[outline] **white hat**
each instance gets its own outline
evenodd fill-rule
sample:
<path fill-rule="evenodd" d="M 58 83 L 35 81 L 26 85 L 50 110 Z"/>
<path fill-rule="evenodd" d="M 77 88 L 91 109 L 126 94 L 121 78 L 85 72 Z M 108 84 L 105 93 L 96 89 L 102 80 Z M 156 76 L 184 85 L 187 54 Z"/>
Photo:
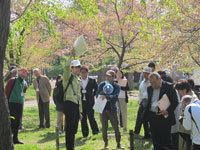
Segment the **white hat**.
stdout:
<path fill-rule="evenodd" d="M 152 72 L 152 69 L 149 67 L 145 67 L 143 70 L 143 72 L 150 73 Z"/>
<path fill-rule="evenodd" d="M 70 65 L 71 66 L 75 67 L 80 66 L 81 66 L 81 64 L 79 60 L 73 60 Z"/>

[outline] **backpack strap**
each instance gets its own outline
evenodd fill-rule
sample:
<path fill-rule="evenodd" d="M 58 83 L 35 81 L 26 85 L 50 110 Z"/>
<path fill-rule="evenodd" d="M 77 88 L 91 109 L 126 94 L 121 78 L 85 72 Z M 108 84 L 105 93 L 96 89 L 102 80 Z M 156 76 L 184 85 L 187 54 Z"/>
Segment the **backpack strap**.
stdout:
<path fill-rule="evenodd" d="M 193 121 L 199 133 L 200 133 L 199 129 L 196 122 L 193 117 L 191 109 L 192 109 L 190 105 L 190 109 L 189 107 L 188 112 L 190 113 L 192 121 Z"/>
<path fill-rule="evenodd" d="M 73 81 L 74 77 L 71 73 L 71 75 L 69 79 L 68 83 L 64 91 L 64 95 L 65 94 L 70 84 L 72 85 L 72 81 Z M 72 86 L 73 92 L 74 92 L 73 86 Z"/>

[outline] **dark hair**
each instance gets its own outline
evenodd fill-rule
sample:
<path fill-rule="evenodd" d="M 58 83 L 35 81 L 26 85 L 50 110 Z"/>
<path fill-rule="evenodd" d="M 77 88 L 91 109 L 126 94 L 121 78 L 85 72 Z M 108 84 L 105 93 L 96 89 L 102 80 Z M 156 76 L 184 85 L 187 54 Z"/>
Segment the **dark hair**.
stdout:
<path fill-rule="evenodd" d="M 86 66 L 82 66 L 80 70 L 80 71 L 85 70 L 87 73 L 89 70 L 90 69 Z"/>
<path fill-rule="evenodd" d="M 186 91 L 187 93 L 191 91 L 191 87 L 187 80 L 183 79 L 179 80 L 175 85 L 175 88 L 178 90 L 182 90 L 186 89 Z"/>
<path fill-rule="evenodd" d="M 173 79 L 168 75 L 166 74 L 162 74 L 161 76 L 162 80 L 167 81 L 165 82 L 173 83 Z"/>
<path fill-rule="evenodd" d="M 158 71 L 158 73 L 160 76 L 165 75 L 166 75 L 166 72 L 164 71 Z"/>
<path fill-rule="evenodd" d="M 193 79 L 187 79 L 187 80 L 190 85 L 192 90 L 194 90 L 194 88 L 195 84 Z"/>
<path fill-rule="evenodd" d="M 56 81 L 55 85 L 57 86 L 58 84 L 58 80 L 63 77 L 61 76 L 63 75 L 59 75 L 56 77 Z"/>
<path fill-rule="evenodd" d="M 155 63 L 154 62 L 150 62 L 148 65 L 148 67 L 154 67 L 155 69 Z"/>
<path fill-rule="evenodd" d="M 124 74 L 122 70 L 120 70 L 118 71 L 122 73 L 122 78 L 121 76 L 122 80 L 124 78 Z"/>

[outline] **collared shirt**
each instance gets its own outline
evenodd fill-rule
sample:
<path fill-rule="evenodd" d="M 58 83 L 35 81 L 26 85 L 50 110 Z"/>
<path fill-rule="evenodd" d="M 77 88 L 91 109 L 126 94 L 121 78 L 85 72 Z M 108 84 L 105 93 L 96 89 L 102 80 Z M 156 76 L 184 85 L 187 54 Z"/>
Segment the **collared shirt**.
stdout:
<path fill-rule="evenodd" d="M 86 79 L 82 79 L 81 77 L 81 85 L 83 89 L 85 89 L 88 83 L 88 75 Z"/>
<path fill-rule="evenodd" d="M 143 80 L 140 85 L 139 88 L 139 103 L 140 105 L 143 99 L 148 99 L 147 86 L 148 88 L 151 84 L 149 80 Z"/>
<path fill-rule="evenodd" d="M 151 109 L 149 109 L 153 112 L 156 112 L 157 114 L 158 110 L 158 103 L 160 91 L 160 88 L 155 89 L 154 87 L 153 92 L 151 104 Z"/>

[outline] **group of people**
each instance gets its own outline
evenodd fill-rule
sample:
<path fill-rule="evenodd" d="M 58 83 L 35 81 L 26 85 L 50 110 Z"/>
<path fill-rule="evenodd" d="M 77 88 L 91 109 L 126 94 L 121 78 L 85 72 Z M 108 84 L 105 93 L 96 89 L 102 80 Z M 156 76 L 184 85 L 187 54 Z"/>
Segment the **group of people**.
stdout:
<path fill-rule="evenodd" d="M 28 70 L 27 68 L 23 68 L 19 70 L 16 66 L 11 66 L 10 69 L 10 74 L 6 77 L 7 83 L 5 89 L 5 94 L 8 101 L 8 105 L 10 113 L 11 119 L 11 128 L 13 136 L 13 143 L 16 144 L 23 144 L 23 142 L 18 139 L 18 132 L 20 128 L 23 128 L 22 121 L 23 110 L 25 94 L 28 87 L 28 85 L 26 81 L 25 80 L 28 74 Z M 51 86 L 49 80 L 46 76 L 43 76 L 38 68 L 35 68 L 33 71 L 36 78 L 36 79 L 33 80 L 34 90 L 35 88 L 37 98 L 39 114 L 39 119 L 40 121 L 39 128 L 50 128 L 50 119 L 49 106 L 51 91 Z"/>
<path fill-rule="evenodd" d="M 113 91 L 107 95 L 104 90 L 105 82 L 103 81 L 98 85 L 95 79 L 89 77 L 89 68 L 86 66 L 82 66 L 79 60 L 74 60 L 72 61 L 71 57 L 74 56 L 74 52 L 72 51 L 70 56 L 65 65 L 64 72 L 63 76 L 59 75 L 56 80 L 56 85 L 54 90 L 62 85 L 64 89 L 64 102 L 60 104 L 60 100 L 55 97 L 54 100 L 58 114 L 64 112 L 65 116 L 65 134 L 66 146 L 67 150 L 74 150 L 74 145 L 75 135 L 78 128 L 78 123 L 81 119 L 81 128 L 83 137 L 88 137 L 89 133 L 89 129 L 87 121 L 88 119 L 92 130 L 92 134 L 94 135 L 99 133 L 99 129 L 98 125 L 94 116 L 94 111 L 93 107 L 95 102 L 95 97 L 101 96 L 102 100 L 106 99 L 107 101 L 106 105 L 100 117 L 102 125 L 102 134 L 105 145 L 104 148 L 108 150 L 108 141 L 107 134 L 108 124 L 108 120 L 110 120 L 115 133 L 116 140 L 118 149 L 125 149 L 120 145 L 121 137 L 119 124 L 119 120 L 121 117 L 121 126 L 123 126 L 124 131 L 127 131 L 127 107 L 126 109 L 128 84 L 127 79 L 125 85 L 121 89 L 119 83 L 124 77 L 123 72 L 114 69 L 106 71 L 106 80 L 109 84 L 113 86 Z M 62 121 L 58 121 L 59 133 L 62 134 Z M 63 116 L 62 115 L 58 116 L 58 120 L 62 120 Z M 121 112 L 118 111 L 118 103 L 121 109 Z"/>
<path fill-rule="evenodd" d="M 165 71 L 161 71 L 155 72 L 155 63 L 151 63 L 143 69 L 143 79 L 140 83 L 139 90 L 139 107 L 136 122 L 134 134 L 139 134 L 142 124 L 144 128 L 144 139 L 152 138 L 154 150 L 200 150 L 200 130 L 199 132 L 200 124 L 200 118 L 198 114 L 200 111 L 200 102 L 197 96 L 194 91 L 194 81 L 191 79 L 181 79 L 174 83 L 172 79 Z M 164 105 L 167 108 L 160 107 Z"/>
<path fill-rule="evenodd" d="M 57 117 L 57 124 L 60 135 L 65 129 L 65 134 L 66 150 L 74 150 L 75 146 L 75 135 L 77 132 L 79 119 L 81 122 L 81 128 L 83 137 L 88 137 L 89 131 L 87 120 L 89 120 L 93 135 L 98 134 L 99 132 L 99 128 L 94 115 L 94 111 L 93 107 L 95 103 L 95 98 L 100 97 L 103 102 L 106 98 L 106 103 L 102 113 L 100 114 L 100 118 L 102 126 L 102 135 L 105 149 L 109 149 L 108 137 L 107 132 L 109 119 L 114 130 L 118 150 L 119 149 L 125 149 L 121 144 L 121 139 L 120 126 L 123 127 L 123 131 L 127 132 L 127 106 L 128 98 L 127 91 L 129 90 L 128 81 L 124 76 L 123 72 L 116 67 L 113 67 L 106 72 L 106 79 L 98 84 L 95 79 L 89 77 L 89 68 L 86 66 L 82 66 L 79 60 L 71 60 L 75 53 L 73 49 L 70 55 L 66 62 L 63 76 L 59 75 L 56 79 L 55 89 L 61 87 L 63 87 L 64 96 L 62 100 L 56 99 L 53 95 L 53 99 L 56 105 Z M 200 149 L 200 119 L 198 113 L 200 110 L 200 101 L 193 90 L 194 86 L 194 82 L 190 79 L 182 79 L 176 83 L 163 71 L 155 72 L 155 63 L 149 63 L 148 67 L 145 67 L 142 72 L 139 89 L 139 105 L 135 127 L 134 134 L 139 134 L 142 126 L 144 127 L 144 139 L 148 139 L 152 138 L 153 144 L 155 150 L 195 150 Z M 8 102 L 11 118 L 11 127 L 13 135 L 13 140 L 14 144 L 24 144 L 18 138 L 18 132 L 21 122 L 23 111 L 24 98 L 28 86 L 25 80 L 29 70 L 25 67 L 18 71 L 16 67 L 11 67 L 10 71 L 12 75 L 8 81 L 5 90 L 6 95 Z M 36 78 L 33 81 L 34 88 L 36 92 L 39 114 L 39 128 L 50 128 L 50 118 L 49 107 L 51 92 L 51 85 L 49 79 L 41 74 L 39 69 L 35 68 L 33 72 Z M 164 97 L 167 97 L 169 105 L 166 109 L 161 109 L 160 104 Z M 104 88 L 107 82 L 114 88 L 110 93 L 106 93 Z M 65 115 L 65 119 L 63 119 L 63 114 Z"/>

